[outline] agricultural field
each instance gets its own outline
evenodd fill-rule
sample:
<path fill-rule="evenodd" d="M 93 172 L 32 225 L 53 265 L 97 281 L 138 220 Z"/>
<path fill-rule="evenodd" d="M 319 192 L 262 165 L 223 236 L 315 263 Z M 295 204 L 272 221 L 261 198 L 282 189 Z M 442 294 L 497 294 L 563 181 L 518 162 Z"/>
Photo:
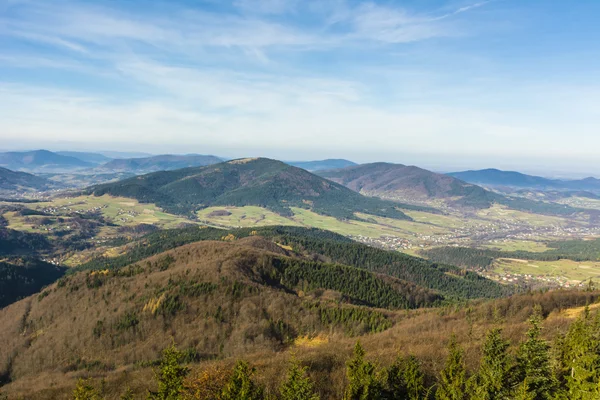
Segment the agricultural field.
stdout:
<path fill-rule="evenodd" d="M 110 222 L 120 226 L 132 226 L 140 224 L 154 224 L 163 228 L 171 228 L 185 222 L 190 222 L 188 219 L 164 212 L 159 208 L 153 204 L 141 204 L 136 200 L 128 198 L 114 197 L 107 195 L 97 197 L 91 195 L 75 197 L 56 198 L 49 202 L 34 203 L 28 207 L 37 210 L 56 210 L 55 213 L 72 212 L 99 212 Z"/>
<path fill-rule="evenodd" d="M 560 217 L 529 213 L 510 209 L 504 206 L 495 205 L 487 209 L 482 209 L 477 212 L 477 216 L 481 218 L 500 222 L 526 224 L 536 227 L 547 227 L 549 226 L 564 227 L 575 225 L 583 225 L 584 223 Z"/>
<path fill-rule="evenodd" d="M 558 278 L 562 278 L 573 283 L 579 283 L 591 279 L 600 279 L 600 262 L 587 261 L 581 262 L 577 262 L 570 260 L 546 261 L 532 261 L 516 259 L 499 259 L 494 261 L 494 272 L 500 274 L 508 274 L 531 275 L 535 277 Z"/>
<path fill-rule="evenodd" d="M 566 198 L 558 200 L 557 202 L 563 204 L 568 205 L 573 207 L 600 210 L 600 199 L 594 199 L 582 197 L 572 197 L 570 198 Z"/>
<path fill-rule="evenodd" d="M 485 244 L 481 247 L 488 248 L 493 250 L 508 251 L 519 251 L 540 252 L 544 252 L 550 250 L 546 243 L 542 241 L 518 240 L 499 240 L 489 243 Z"/>

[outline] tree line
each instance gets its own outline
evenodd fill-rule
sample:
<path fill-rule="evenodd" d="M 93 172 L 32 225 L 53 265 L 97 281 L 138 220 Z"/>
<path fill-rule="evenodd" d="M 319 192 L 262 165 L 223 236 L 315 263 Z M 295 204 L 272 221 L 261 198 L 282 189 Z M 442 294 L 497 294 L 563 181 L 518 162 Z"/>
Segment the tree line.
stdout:
<path fill-rule="evenodd" d="M 481 350 L 479 368 L 470 374 L 466 369 L 463 350 L 453 335 L 449 340 L 447 358 L 443 367 L 435 376 L 427 376 L 422 370 L 419 360 L 413 356 L 398 356 L 393 364 L 384 368 L 369 360 L 360 342 L 356 343 L 352 356 L 346 363 L 346 385 L 343 400 L 385 400 L 389 399 L 410 400 L 491 400 L 498 399 L 533 400 L 592 400 L 600 398 L 600 314 L 592 315 L 586 306 L 583 315 L 573 322 L 567 332 L 550 343 L 541 337 L 542 323 L 541 311 L 537 307 L 529 321 L 529 328 L 515 352 L 511 352 L 509 342 L 505 339 L 501 328 L 493 328 L 488 332 Z M 145 397 L 150 400 L 203 399 L 226 400 L 317 400 L 321 398 L 318 389 L 308 373 L 308 368 L 293 358 L 277 393 L 267 393 L 256 379 L 257 370 L 245 361 L 238 361 L 231 371 L 214 366 L 192 375 L 189 368 L 183 364 L 184 354 L 173 345 L 163 351 L 162 359 L 155 371 L 155 390 L 146 392 Z M 103 397 L 90 380 L 80 380 L 73 393 L 74 400 L 98 400 Z M 136 399 L 131 389 L 125 389 L 121 399 Z"/>

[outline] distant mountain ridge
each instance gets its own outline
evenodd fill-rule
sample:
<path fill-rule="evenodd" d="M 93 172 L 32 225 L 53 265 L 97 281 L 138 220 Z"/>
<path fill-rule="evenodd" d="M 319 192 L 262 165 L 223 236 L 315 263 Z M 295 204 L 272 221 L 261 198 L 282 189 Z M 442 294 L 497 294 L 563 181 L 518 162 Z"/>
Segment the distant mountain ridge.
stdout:
<path fill-rule="evenodd" d="M 500 186 L 546 190 L 562 190 L 585 191 L 592 191 L 596 192 L 600 191 L 600 179 L 591 177 L 578 180 L 567 180 L 551 179 L 538 176 L 529 175 L 514 171 L 504 171 L 496 169 L 484 169 L 450 173 L 448 175 L 471 183 L 489 186 Z"/>
<path fill-rule="evenodd" d="M 90 152 L 68 151 L 58 151 L 54 153 L 62 156 L 73 157 L 85 162 L 93 164 L 102 164 L 110 161 L 114 158 L 111 158 L 99 153 Z"/>
<path fill-rule="evenodd" d="M 149 157 L 137 158 L 115 159 L 100 166 L 97 169 L 105 171 L 118 172 L 144 173 L 173 170 L 177 169 L 210 165 L 222 162 L 220 158 L 210 155 L 188 154 L 190 155 L 161 155 Z"/>
<path fill-rule="evenodd" d="M 398 198 L 406 200 L 447 199 L 459 197 L 461 198 L 452 201 L 458 205 L 477 207 L 489 207 L 495 196 L 482 188 L 445 175 L 436 173 L 418 167 L 380 162 L 348 167 L 348 168 L 317 172 L 318 175 L 339 183 L 355 191 L 387 198 Z"/>
<path fill-rule="evenodd" d="M 344 168 L 359 165 L 351 161 L 343 159 L 324 159 L 326 160 L 310 161 L 290 161 L 286 162 L 287 164 L 310 171 L 314 171 L 327 170 L 333 169 Z"/>
<path fill-rule="evenodd" d="M 372 163 L 334 170 L 317 172 L 318 175 L 331 180 L 363 194 L 394 200 L 410 202 L 418 202 L 430 199 L 441 199 L 448 205 L 452 207 L 480 209 L 488 208 L 495 204 L 503 205 L 518 210 L 550 215 L 569 215 L 579 212 L 586 211 L 555 203 L 548 203 L 521 198 L 514 198 L 502 195 L 485 189 L 477 185 L 465 182 L 452 176 L 432 172 L 418 167 L 387 163 Z"/>
<path fill-rule="evenodd" d="M 40 170 L 44 171 L 61 170 L 70 170 L 88 168 L 93 166 L 94 164 L 86 162 L 74 157 L 62 155 L 46 150 L 34 150 L 36 151 L 16 152 L 10 152 L 0 153 L 0 166 L 9 169 L 19 171 L 29 171 Z"/>
<path fill-rule="evenodd" d="M 50 181 L 50 180 L 27 173 L 15 171 L 0 167 L 0 191 L 16 192 L 31 191 L 42 191 L 59 188 L 61 185 Z"/>
<path fill-rule="evenodd" d="M 239 206 L 254 205 L 264 207 L 283 215 L 292 215 L 290 207 L 310 209 L 318 213 L 342 218 L 355 219 L 356 212 L 401 219 L 410 218 L 397 209 L 401 204 L 363 196 L 341 185 L 332 182 L 299 168 L 291 166 L 279 161 L 263 158 L 250 158 L 229 161 L 205 167 L 188 168 L 171 171 L 158 172 L 113 183 L 91 187 L 86 192 L 98 195 L 108 194 L 135 198 L 140 201 L 154 203 L 174 213 L 187 214 L 209 206 Z"/>

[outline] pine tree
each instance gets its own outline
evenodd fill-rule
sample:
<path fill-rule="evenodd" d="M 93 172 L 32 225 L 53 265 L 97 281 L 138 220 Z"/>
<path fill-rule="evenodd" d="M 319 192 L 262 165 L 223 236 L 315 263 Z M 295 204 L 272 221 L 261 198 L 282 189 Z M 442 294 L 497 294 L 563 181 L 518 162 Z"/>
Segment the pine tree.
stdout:
<path fill-rule="evenodd" d="M 73 400 L 100 400 L 100 395 L 96 388 L 92 384 L 91 379 L 84 380 L 80 378 L 73 392 Z"/>
<path fill-rule="evenodd" d="M 508 354 L 509 343 L 502 338 L 501 333 L 501 329 L 493 329 L 488 334 L 483 347 L 483 355 L 480 368 L 474 380 L 473 396 L 482 400 L 493 400 L 506 398 L 510 382 L 510 362 Z"/>
<path fill-rule="evenodd" d="M 517 360 L 516 371 L 519 382 L 527 381 L 528 391 L 533 394 L 533 400 L 539 400 L 550 399 L 556 388 L 556 382 L 550 365 L 549 346 L 547 342 L 540 338 L 541 328 L 541 314 L 538 306 L 530 320 L 530 328 L 527 333 L 527 340 L 521 344 L 517 354 Z"/>
<path fill-rule="evenodd" d="M 466 372 L 463 357 L 463 351 L 457 343 L 456 338 L 453 334 L 449 344 L 449 352 L 445 367 L 441 373 L 441 377 L 437 391 L 435 396 L 436 400 L 463 400 L 466 395 Z"/>
<path fill-rule="evenodd" d="M 409 356 L 406 360 L 399 356 L 394 364 L 387 369 L 386 374 L 386 397 L 393 399 L 398 399 L 419 400 L 423 398 L 425 392 L 424 383 L 424 376 L 421 370 L 418 360 L 413 356 Z"/>
<path fill-rule="evenodd" d="M 424 374 L 422 373 L 420 364 L 418 360 L 414 356 L 410 356 L 406 361 L 404 372 L 404 380 L 406 384 L 407 394 L 407 398 L 410 400 L 419 400 L 424 398 L 423 396 L 425 391 L 424 382 Z"/>
<path fill-rule="evenodd" d="M 158 391 L 149 393 L 148 399 L 153 400 L 178 400 L 183 389 L 184 380 L 188 373 L 189 369 L 180 365 L 183 355 L 182 353 L 178 351 L 174 344 L 164 350 L 159 367 L 155 374 L 158 381 Z"/>
<path fill-rule="evenodd" d="M 281 400 L 318 400 L 320 399 L 319 395 L 315 393 L 313 382 L 311 380 L 306 374 L 306 368 L 301 366 L 296 360 L 293 360 L 287 374 L 287 380 L 281 385 L 280 390 Z"/>
<path fill-rule="evenodd" d="M 354 349 L 354 356 L 347 364 L 347 375 L 349 382 L 344 398 L 346 400 L 376 400 L 381 398 L 383 388 L 376 375 L 376 369 L 373 364 L 364 360 L 365 352 L 359 342 L 357 342 Z"/>
<path fill-rule="evenodd" d="M 254 374 L 255 370 L 249 366 L 249 364 L 243 361 L 239 361 L 234 368 L 232 375 L 228 383 L 224 389 L 220 400 L 261 400 L 263 397 L 263 389 L 252 381 L 252 375 Z"/>
<path fill-rule="evenodd" d="M 133 392 L 131 388 L 127 388 L 123 394 L 121 395 L 120 400 L 134 400 L 134 397 Z"/>
<path fill-rule="evenodd" d="M 564 382 L 566 383 L 563 397 L 575 400 L 588 400 L 600 398 L 599 376 L 600 370 L 600 337 L 598 319 L 595 321 L 589 316 L 589 308 L 586 307 L 584 315 L 572 324 L 568 332 L 564 338 L 560 343 L 560 357 L 559 361 Z"/>

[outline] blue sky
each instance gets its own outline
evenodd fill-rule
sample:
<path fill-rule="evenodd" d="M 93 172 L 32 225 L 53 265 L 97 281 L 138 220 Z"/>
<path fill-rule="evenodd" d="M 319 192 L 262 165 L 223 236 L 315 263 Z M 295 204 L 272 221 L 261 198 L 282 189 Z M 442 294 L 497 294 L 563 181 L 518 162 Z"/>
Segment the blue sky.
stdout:
<path fill-rule="evenodd" d="M 192 0 L 152 1 L 0 0 L 0 148 L 100 149 L 184 153 L 210 153 L 232 157 L 261 155 L 284 159 L 343 157 L 362 162 L 379 160 L 415 164 L 439 170 L 487 167 L 514 168 L 551 174 L 559 172 L 600 174 L 599 152 L 600 146 L 600 25 L 600 1 L 511 0 L 473 1 L 411 0 L 404 1 L 296 0 Z"/>

